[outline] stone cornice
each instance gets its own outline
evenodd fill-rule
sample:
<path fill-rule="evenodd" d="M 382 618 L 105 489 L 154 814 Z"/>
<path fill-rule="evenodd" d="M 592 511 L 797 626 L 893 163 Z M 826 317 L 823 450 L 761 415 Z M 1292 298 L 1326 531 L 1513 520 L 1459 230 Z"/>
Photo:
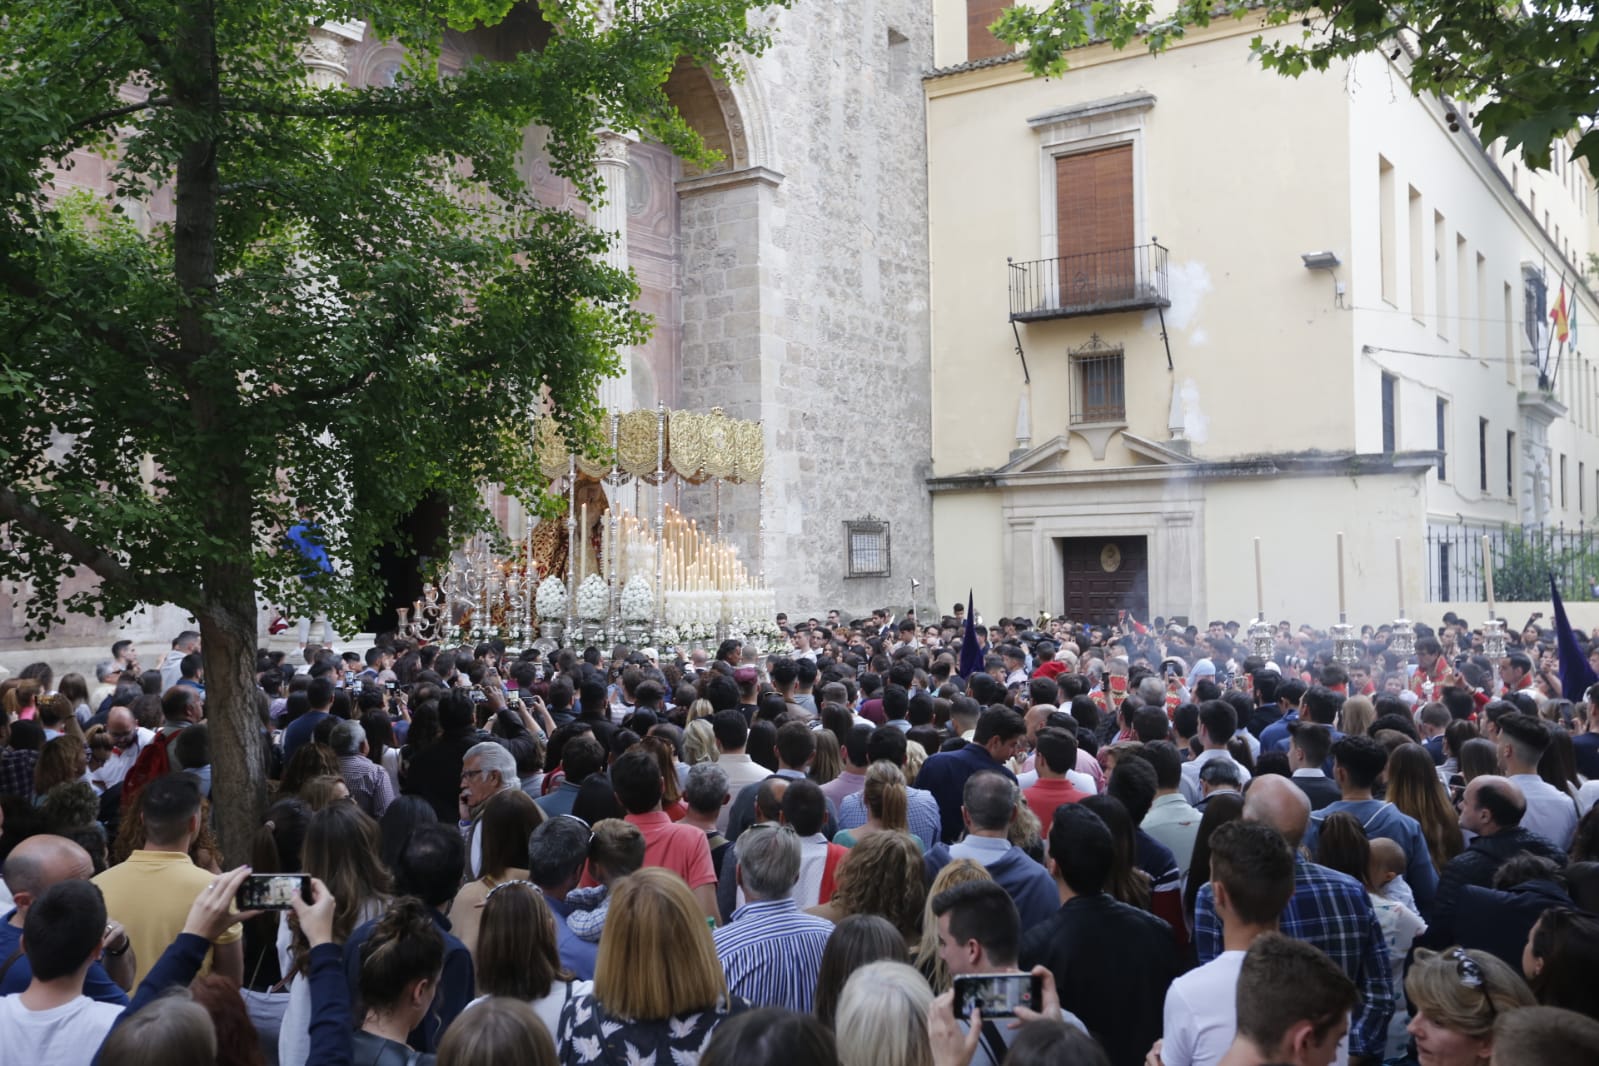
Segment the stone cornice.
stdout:
<path fill-rule="evenodd" d="M 1297 477 L 1344 477 L 1386 475 L 1419 477 L 1434 469 L 1440 455 L 1436 450 L 1384 454 L 1347 452 L 1282 454 L 1217 461 L 1197 461 L 1184 465 L 1124 466 L 1069 470 L 1012 471 L 1004 469 L 931 477 L 926 481 L 930 491 L 936 493 L 1002 488 L 1088 485 L 1134 481 L 1189 480 L 1226 480 L 1248 478 Z"/>
<path fill-rule="evenodd" d="M 711 190 L 722 189 L 749 184 L 762 184 L 774 188 L 781 184 L 785 176 L 781 173 L 763 166 L 753 166 L 738 170 L 717 172 L 679 180 L 675 186 L 680 195 L 688 195 Z"/>

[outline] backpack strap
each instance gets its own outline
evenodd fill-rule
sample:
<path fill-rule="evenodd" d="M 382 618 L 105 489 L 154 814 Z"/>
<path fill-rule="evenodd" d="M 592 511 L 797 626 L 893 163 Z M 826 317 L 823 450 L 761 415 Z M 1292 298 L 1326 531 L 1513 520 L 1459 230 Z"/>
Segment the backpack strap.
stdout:
<path fill-rule="evenodd" d="M 0 966 L 0 981 L 2 981 L 6 975 L 14 965 L 24 954 L 23 949 L 19 946 Z"/>
<path fill-rule="evenodd" d="M 829 842 L 825 859 L 818 900 L 819 904 L 826 904 L 832 899 L 836 889 L 836 872 L 840 863 L 850 850 L 842 845 Z"/>
<path fill-rule="evenodd" d="M 1000 1030 L 995 1022 L 985 1019 L 981 1026 L 979 1040 L 987 1052 L 992 1063 L 997 1064 L 1004 1062 L 1009 1049 Z"/>

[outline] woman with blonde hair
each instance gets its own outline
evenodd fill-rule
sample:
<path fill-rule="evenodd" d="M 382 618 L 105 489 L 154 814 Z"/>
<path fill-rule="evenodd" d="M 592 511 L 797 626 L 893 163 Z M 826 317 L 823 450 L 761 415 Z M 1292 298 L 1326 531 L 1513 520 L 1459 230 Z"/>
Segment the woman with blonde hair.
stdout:
<path fill-rule="evenodd" d="M 1464 850 L 1464 842 L 1459 820 L 1430 754 L 1421 745 L 1411 742 L 1400 746 L 1390 753 L 1387 764 L 1387 784 L 1386 799 L 1400 811 L 1418 822 L 1427 843 L 1432 864 L 1441 874 L 1445 865 Z"/>
<path fill-rule="evenodd" d="M 1364 696 L 1355 696 L 1345 701 L 1339 714 L 1338 729 L 1346 735 L 1366 735 L 1370 727 L 1376 720 L 1376 714 L 1373 702 Z"/>
<path fill-rule="evenodd" d="M 829 730 L 823 729 L 815 733 L 816 748 L 810 768 L 808 772 L 811 779 L 819 785 L 827 784 L 837 778 L 842 771 L 842 764 L 838 736 Z"/>
<path fill-rule="evenodd" d="M 709 700 L 702 697 L 693 701 L 690 705 L 685 721 L 689 724 L 702 719 L 709 719 L 715 714 L 714 709 Z"/>
<path fill-rule="evenodd" d="M 876 914 L 889 920 L 905 939 L 907 949 L 913 949 L 919 944 L 926 893 L 921 842 L 908 833 L 884 830 L 870 834 L 856 845 L 837 867 L 835 893 L 829 902 L 807 910 L 836 923 L 853 914 Z"/>
<path fill-rule="evenodd" d="M 481 908 L 481 921 L 474 956 L 477 991 L 482 995 L 469 1006 L 480 1005 L 491 997 L 507 997 L 528 1003 L 551 1034 L 557 1031 L 562 1010 L 570 999 L 592 991 L 592 982 L 579 981 L 562 966 L 558 951 L 554 917 L 540 889 L 527 880 L 506 880 L 489 890 Z"/>
<path fill-rule="evenodd" d="M 1407 1028 L 1415 1040 L 1419 1059 L 1423 1066 L 1485 1066 L 1492 1054 L 1494 1021 L 1501 1015 L 1537 1002 L 1523 979 L 1502 960 L 1485 951 L 1463 949 L 1457 946 L 1440 953 L 1422 949 L 1416 951 L 1403 988 L 1416 1010 Z"/>
<path fill-rule="evenodd" d="M 712 724 L 708 718 L 699 718 L 689 722 L 684 732 L 683 757 L 686 764 L 692 766 L 705 762 L 714 762 L 718 760 L 719 750 L 716 746 Z"/>
<path fill-rule="evenodd" d="M 915 780 L 922 766 L 929 756 L 927 751 L 923 745 L 915 741 L 908 740 L 906 746 L 906 758 L 904 772 L 907 781 Z"/>
<path fill-rule="evenodd" d="M 599 945 L 592 991 L 572 997 L 561 1012 L 557 1043 L 564 1066 L 585 1066 L 601 1054 L 615 1062 L 651 1060 L 664 1065 L 698 1053 L 720 1022 L 748 1005 L 730 996 L 704 913 L 683 880 L 665 868 L 647 867 L 616 882 L 611 888 L 608 914 Z"/>
<path fill-rule="evenodd" d="M 926 894 L 920 942 L 912 952 L 912 961 L 927 980 L 936 995 L 951 988 L 951 975 L 939 951 L 938 922 L 932 911 L 932 900 L 941 893 L 957 885 L 978 881 L 991 881 L 992 877 L 984 866 L 972 859 L 957 859 L 945 865 L 934 879 Z"/>
<path fill-rule="evenodd" d="M 319 775 L 305 781 L 296 794 L 313 812 L 322 810 L 337 803 L 351 801 L 350 793 L 347 785 L 341 775 Z"/>
<path fill-rule="evenodd" d="M 925 979 L 910 965 L 893 962 L 875 962 L 861 968 L 846 982 L 837 1010 L 835 1030 L 840 1066 L 927 1066 L 933 1061 L 927 1021 L 934 997 Z"/>
<path fill-rule="evenodd" d="M 451 932 L 464 943 L 476 960 L 485 901 L 498 885 L 528 878 L 530 834 L 545 820 L 543 812 L 531 798 L 519 789 L 510 789 L 491 796 L 484 804 L 477 829 L 481 843 L 480 877 L 465 884 L 450 905 L 447 915 L 451 923 Z"/>
<path fill-rule="evenodd" d="M 847 848 L 852 848 L 869 834 L 884 830 L 908 834 L 908 791 L 905 777 L 899 767 L 887 760 L 878 760 L 870 765 L 865 776 L 862 797 L 868 816 L 865 824 L 850 830 L 841 830 L 835 835 L 833 842 Z M 921 847 L 921 838 L 913 838 Z"/>

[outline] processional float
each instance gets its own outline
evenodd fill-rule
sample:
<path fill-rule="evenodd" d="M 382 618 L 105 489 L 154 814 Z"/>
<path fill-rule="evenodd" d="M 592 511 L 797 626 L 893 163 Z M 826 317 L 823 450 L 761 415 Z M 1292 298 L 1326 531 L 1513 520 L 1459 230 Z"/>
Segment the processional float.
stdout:
<path fill-rule="evenodd" d="M 706 414 L 662 408 L 608 413 L 608 455 L 577 454 L 568 447 L 553 416 L 541 415 L 533 421 L 534 462 L 555 497 L 564 497 L 565 516 L 530 523 L 523 539 L 506 551 L 506 539 L 480 534 L 452 556 L 447 571 L 409 608 L 400 609 L 400 631 L 411 638 L 451 644 L 505 638 L 508 655 L 533 646 L 548 654 L 562 647 L 615 644 L 698 647 L 732 637 L 775 650 L 784 639 L 775 622 L 775 596 L 722 534 L 722 484 L 749 485 L 764 493 L 764 441 L 761 423 L 730 418 L 718 407 Z M 679 486 L 712 483 L 714 517 L 709 531 L 667 503 L 665 487 L 674 480 Z M 621 508 L 619 489 L 628 484 L 655 487 L 652 519 Z M 763 558 L 764 516 L 757 527 L 757 556 Z"/>

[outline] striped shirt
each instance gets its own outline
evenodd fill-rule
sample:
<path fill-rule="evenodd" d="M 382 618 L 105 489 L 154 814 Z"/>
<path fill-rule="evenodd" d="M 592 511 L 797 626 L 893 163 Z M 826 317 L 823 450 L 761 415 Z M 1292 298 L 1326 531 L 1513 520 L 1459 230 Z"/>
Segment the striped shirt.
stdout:
<path fill-rule="evenodd" d="M 758 1007 L 773 1006 L 810 1014 L 824 947 L 834 927 L 828 920 L 801 912 L 792 898 L 749 902 L 734 912 L 730 924 L 714 930 L 713 938 L 718 956 L 726 974 L 729 994 Z"/>

